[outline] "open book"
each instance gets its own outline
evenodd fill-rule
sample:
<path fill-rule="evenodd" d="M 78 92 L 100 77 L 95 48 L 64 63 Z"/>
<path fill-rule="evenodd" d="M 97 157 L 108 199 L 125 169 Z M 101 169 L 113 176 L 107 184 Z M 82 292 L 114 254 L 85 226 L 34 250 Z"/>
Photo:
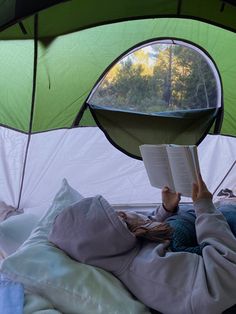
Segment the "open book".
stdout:
<path fill-rule="evenodd" d="M 158 145 L 151 145 L 145 144 L 140 146 L 140 150 L 141 154 L 149 179 L 151 185 L 161 189 L 165 186 L 169 186 L 170 190 L 175 191 L 180 193 L 184 196 L 191 197 L 192 191 L 192 184 L 197 181 L 197 175 L 200 171 L 197 149 L 195 145 L 190 146 L 178 145 L 171 145 L 173 144 L 165 145 L 166 144 Z"/>

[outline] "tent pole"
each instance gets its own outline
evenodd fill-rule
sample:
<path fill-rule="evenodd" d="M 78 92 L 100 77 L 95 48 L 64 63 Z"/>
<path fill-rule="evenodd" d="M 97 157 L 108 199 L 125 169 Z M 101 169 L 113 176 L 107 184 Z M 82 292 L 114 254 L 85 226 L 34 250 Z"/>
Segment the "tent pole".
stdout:
<path fill-rule="evenodd" d="M 29 126 L 28 137 L 26 147 L 24 160 L 23 165 L 21 181 L 20 186 L 19 196 L 18 200 L 17 209 L 21 208 L 20 207 L 21 198 L 23 189 L 25 173 L 26 169 L 27 160 L 29 151 L 29 147 L 32 133 L 33 120 L 34 112 L 35 100 L 36 86 L 37 70 L 38 50 L 38 15 L 37 13 L 34 17 L 34 51 L 33 72 L 33 84 L 32 89 L 31 108 Z"/>
<path fill-rule="evenodd" d="M 182 5 L 182 0 L 178 0 L 177 14 L 178 15 L 182 14 L 181 13 Z"/>
<path fill-rule="evenodd" d="M 234 167 L 236 163 L 236 159 L 232 164 L 227 172 L 221 181 L 215 189 L 213 193 L 212 192 L 213 197 L 214 195 L 219 188 L 227 177 L 231 171 Z"/>

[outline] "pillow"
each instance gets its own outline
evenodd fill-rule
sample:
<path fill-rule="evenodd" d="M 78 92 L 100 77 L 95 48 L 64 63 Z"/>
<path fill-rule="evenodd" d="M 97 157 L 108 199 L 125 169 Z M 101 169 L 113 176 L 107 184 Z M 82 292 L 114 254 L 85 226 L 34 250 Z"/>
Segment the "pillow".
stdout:
<path fill-rule="evenodd" d="M 24 314 L 63 314 L 63 313 L 56 310 L 50 302 L 46 299 L 38 295 L 29 293 L 25 293 L 24 302 L 25 303 L 24 310 Z"/>
<path fill-rule="evenodd" d="M 0 223 L 0 251 L 5 257 L 11 254 L 17 250 L 20 246 L 29 236 L 39 219 L 37 216 L 29 213 L 26 213 L 12 216 Z"/>
<path fill-rule="evenodd" d="M 64 178 L 62 186 L 55 198 L 51 207 L 38 224 L 27 241 L 23 244 L 19 250 L 4 260 L 0 270 L 13 280 L 23 283 L 26 289 L 32 293 L 36 293 L 48 299 L 56 309 L 64 313 L 77 314 L 103 314 L 112 313 L 123 314 L 146 314 L 151 312 L 141 303 L 132 297 L 131 295 L 121 282 L 111 274 L 103 270 L 87 265 L 79 263 L 72 259 L 61 250 L 57 248 L 51 243 L 47 239 L 53 223 L 56 216 L 65 208 L 82 199 L 82 197 L 78 192 L 71 188 Z"/>

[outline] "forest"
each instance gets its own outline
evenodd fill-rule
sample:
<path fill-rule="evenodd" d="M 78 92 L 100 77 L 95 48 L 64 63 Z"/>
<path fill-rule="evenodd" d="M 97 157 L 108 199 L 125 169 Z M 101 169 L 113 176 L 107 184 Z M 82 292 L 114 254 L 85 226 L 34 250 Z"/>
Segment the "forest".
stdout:
<path fill-rule="evenodd" d="M 136 112 L 149 113 L 154 113 L 169 111 L 188 110 L 217 107 L 217 86 L 215 77 L 213 71 L 204 56 L 195 50 L 191 48 L 178 44 L 171 44 L 155 43 L 137 50 L 124 57 L 109 70 L 93 94 L 89 101 L 90 104 L 122 110 L 131 110 Z"/>

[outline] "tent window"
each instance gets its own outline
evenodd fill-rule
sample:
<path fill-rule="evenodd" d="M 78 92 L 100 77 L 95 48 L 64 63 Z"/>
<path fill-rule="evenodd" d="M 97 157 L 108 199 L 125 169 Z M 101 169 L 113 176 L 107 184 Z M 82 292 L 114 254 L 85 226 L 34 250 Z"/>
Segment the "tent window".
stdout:
<path fill-rule="evenodd" d="M 160 112 L 168 112 L 221 107 L 221 86 L 219 76 L 213 62 L 203 51 L 196 47 L 185 42 L 173 40 L 162 40 L 149 43 L 136 48 L 121 58 L 118 62 L 114 64 L 95 88 L 89 99 L 90 104 L 109 109 L 127 111 L 150 114 L 157 114 Z"/>

